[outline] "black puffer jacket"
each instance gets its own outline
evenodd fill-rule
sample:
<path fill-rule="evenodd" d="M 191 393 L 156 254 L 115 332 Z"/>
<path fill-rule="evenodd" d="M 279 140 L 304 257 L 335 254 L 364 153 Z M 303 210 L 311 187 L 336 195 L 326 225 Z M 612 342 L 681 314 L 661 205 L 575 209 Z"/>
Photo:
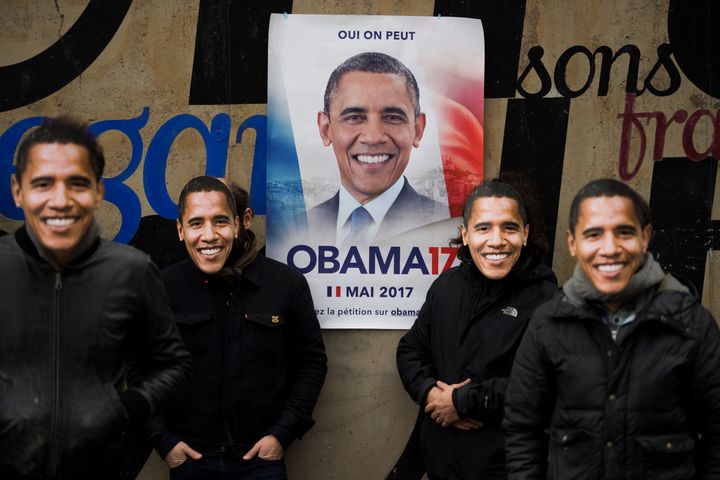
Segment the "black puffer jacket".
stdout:
<path fill-rule="evenodd" d="M 412 328 L 400 341 L 397 352 L 398 369 L 405 388 L 419 405 L 424 405 L 427 393 L 439 379 L 450 385 L 470 378 L 473 383 L 454 390 L 453 401 L 459 416 L 476 418 L 486 424 L 483 429 L 463 432 L 453 427 L 442 428 L 426 414 L 421 422 L 420 441 L 427 472 L 435 477 L 447 479 L 477 479 L 490 469 L 502 468 L 504 461 L 502 436 L 499 430 L 503 415 L 504 394 L 514 355 L 532 313 L 538 305 L 550 298 L 557 289 L 556 279 L 548 266 L 524 254 L 506 279 L 492 281 L 483 276 L 474 265 L 462 264 L 443 273 L 432 285 L 419 315 Z"/>
<path fill-rule="evenodd" d="M 668 275 L 633 322 L 623 328 L 615 343 L 596 306 L 573 304 L 562 291 L 536 311 L 518 351 L 507 394 L 505 424 L 509 479 L 669 479 L 720 479 L 720 334 L 712 317 L 691 294 L 673 287 L 677 283 Z"/>
<path fill-rule="evenodd" d="M 157 269 L 147 256 L 132 248 L 97 239 L 89 249 L 59 271 L 41 258 L 23 227 L 15 234 L 0 238 L 0 478 L 6 478 L 13 471 L 31 478 L 70 479 L 96 478 L 109 479 L 118 473 L 128 451 L 137 447 L 129 442 L 140 442 L 139 428 L 130 428 L 144 420 L 164 401 L 168 400 L 189 375 L 191 358 L 182 345 Z M 134 382 L 127 378 L 131 357 L 139 375 Z"/>

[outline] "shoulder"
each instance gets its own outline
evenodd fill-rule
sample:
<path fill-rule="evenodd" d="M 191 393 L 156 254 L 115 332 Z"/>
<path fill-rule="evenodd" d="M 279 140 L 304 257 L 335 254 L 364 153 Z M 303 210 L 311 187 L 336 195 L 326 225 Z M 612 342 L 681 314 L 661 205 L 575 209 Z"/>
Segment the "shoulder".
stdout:
<path fill-rule="evenodd" d="M 712 314 L 701 303 L 694 289 L 684 288 L 662 290 L 657 293 L 653 299 L 651 306 L 653 314 L 662 316 L 664 315 L 672 318 L 679 323 L 679 327 L 689 330 L 695 336 L 699 338 L 703 337 L 709 329 L 717 330 L 718 326 Z"/>
<path fill-rule="evenodd" d="M 438 287 L 459 282 L 463 283 L 467 281 L 467 273 L 462 270 L 466 267 L 459 265 L 450 268 L 439 275 L 432 284 L 432 287 Z"/>
<path fill-rule="evenodd" d="M 0 253 L 8 253 L 17 249 L 17 243 L 15 240 L 14 235 L 8 234 L 0 237 Z"/>
<path fill-rule="evenodd" d="M 104 261 L 114 264 L 118 264 L 123 268 L 143 268 L 154 265 L 149 255 L 131 246 L 114 242 L 109 240 L 101 239 L 97 252 L 97 256 Z"/>
<path fill-rule="evenodd" d="M 339 190 L 332 197 L 317 205 L 311 208 L 307 213 L 326 213 L 334 211 L 337 212 L 339 204 Z"/>
<path fill-rule="evenodd" d="M 541 330 L 545 328 L 555 320 L 562 317 L 570 317 L 576 314 L 575 309 L 569 301 L 561 289 L 555 288 L 553 294 L 546 300 L 538 305 L 532 316 L 530 324 L 534 329 Z"/>
<path fill-rule="evenodd" d="M 420 194 L 411 186 L 409 181 L 406 180 L 404 185 L 394 204 L 399 207 L 418 208 L 424 212 L 431 211 L 441 211 L 446 214 L 448 213 L 448 207 L 445 205 L 427 196 Z"/>
<path fill-rule="evenodd" d="M 188 273 L 195 270 L 194 265 L 191 260 L 188 258 L 168 266 L 161 270 L 161 277 L 166 284 L 181 281 L 188 278 Z"/>
<path fill-rule="evenodd" d="M 285 264 L 271 258 L 266 257 L 262 255 L 258 255 L 254 261 L 259 267 L 263 269 L 263 273 L 271 280 L 280 280 L 286 283 L 288 282 L 295 283 L 306 283 L 305 277 L 299 272 Z"/>
<path fill-rule="evenodd" d="M 6 273 L 12 265 L 18 265 L 18 261 L 21 261 L 26 254 L 20 247 L 12 234 L 8 234 L 0 238 L 0 269 Z"/>
<path fill-rule="evenodd" d="M 557 279 L 551 268 L 542 261 L 531 258 L 527 272 L 523 276 L 522 282 L 525 290 L 532 291 L 536 296 L 548 299 L 552 297 L 559 289 Z"/>
<path fill-rule="evenodd" d="M 428 291 L 428 297 L 434 297 L 442 301 L 453 301 L 452 298 L 462 297 L 466 292 L 468 288 L 471 288 L 473 283 L 467 271 L 465 271 L 466 267 L 460 265 L 451 268 L 441 273 L 432 283 Z"/>

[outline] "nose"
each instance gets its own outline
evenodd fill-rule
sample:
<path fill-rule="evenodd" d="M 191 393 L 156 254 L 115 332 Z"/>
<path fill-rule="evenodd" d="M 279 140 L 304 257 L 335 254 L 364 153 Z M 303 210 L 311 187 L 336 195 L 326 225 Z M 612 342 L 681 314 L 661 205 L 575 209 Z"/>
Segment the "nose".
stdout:
<path fill-rule="evenodd" d="M 205 242 L 212 242 L 216 237 L 216 232 L 212 222 L 206 222 L 202 228 L 200 239 Z"/>
<path fill-rule="evenodd" d="M 380 118 L 369 118 L 365 123 L 364 127 L 361 134 L 361 142 L 367 145 L 378 145 L 385 142 L 386 138 L 385 126 Z"/>
<path fill-rule="evenodd" d="M 604 256 L 614 256 L 617 252 L 617 244 L 615 236 L 609 232 L 603 236 L 601 247 L 599 253 Z"/>
<path fill-rule="evenodd" d="M 64 184 L 61 181 L 55 184 L 50 197 L 49 204 L 50 207 L 56 209 L 64 209 L 69 207 L 69 196 Z"/>
<path fill-rule="evenodd" d="M 489 235 L 488 242 L 489 246 L 501 246 L 503 242 L 503 236 L 500 228 L 492 228 Z"/>

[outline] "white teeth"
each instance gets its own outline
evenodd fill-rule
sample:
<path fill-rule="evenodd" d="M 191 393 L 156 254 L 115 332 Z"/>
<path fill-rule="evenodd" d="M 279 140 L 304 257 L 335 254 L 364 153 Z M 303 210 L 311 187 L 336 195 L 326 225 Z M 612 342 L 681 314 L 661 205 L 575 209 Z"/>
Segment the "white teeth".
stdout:
<path fill-rule="evenodd" d="M 386 161 L 391 157 L 387 154 L 380 155 L 356 155 L 357 160 L 363 163 L 367 163 L 371 164 L 382 163 Z"/>
<path fill-rule="evenodd" d="M 200 253 L 204 255 L 213 255 L 219 252 L 222 249 L 219 247 L 215 247 L 213 248 L 208 248 L 200 249 Z"/>
<path fill-rule="evenodd" d="M 48 218 L 44 220 L 47 225 L 54 227 L 65 227 L 70 225 L 75 222 L 75 218 L 71 217 L 65 217 L 61 218 Z"/>
<path fill-rule="evenodd" d="M 608 273 L 612 273 L 620 270 L 623 266 L 623 264 L 602 264 L 604 265 L 600 265 L 596 268 L 602 272 Z"/>
<path fill-rule="evenodd" d="M 501 253 L 503 254 L 485 254 L 484 256 L 488 259 L 492 261 L 497 261 L 502 260 L 508 257 L 510 255 L 506 253 Z"/>

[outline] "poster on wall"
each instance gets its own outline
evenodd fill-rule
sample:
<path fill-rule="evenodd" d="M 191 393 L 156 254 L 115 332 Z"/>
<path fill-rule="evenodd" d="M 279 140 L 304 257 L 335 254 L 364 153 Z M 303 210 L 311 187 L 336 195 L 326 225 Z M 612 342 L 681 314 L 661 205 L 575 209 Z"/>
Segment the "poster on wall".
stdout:
<path fill-rule="evenodd" d="M 458 235 L 463 199 L 483 178 L 484 35 L 481 20 L 446 17 L 344 16 L 273 14 L 270 21 L 268 57 L 267 212 L 267 255 L 306 274 L 322 328 L 408 329 L 419 312 L 429 286 L 440 273 L 457 263 L 450 239 Z"/>

